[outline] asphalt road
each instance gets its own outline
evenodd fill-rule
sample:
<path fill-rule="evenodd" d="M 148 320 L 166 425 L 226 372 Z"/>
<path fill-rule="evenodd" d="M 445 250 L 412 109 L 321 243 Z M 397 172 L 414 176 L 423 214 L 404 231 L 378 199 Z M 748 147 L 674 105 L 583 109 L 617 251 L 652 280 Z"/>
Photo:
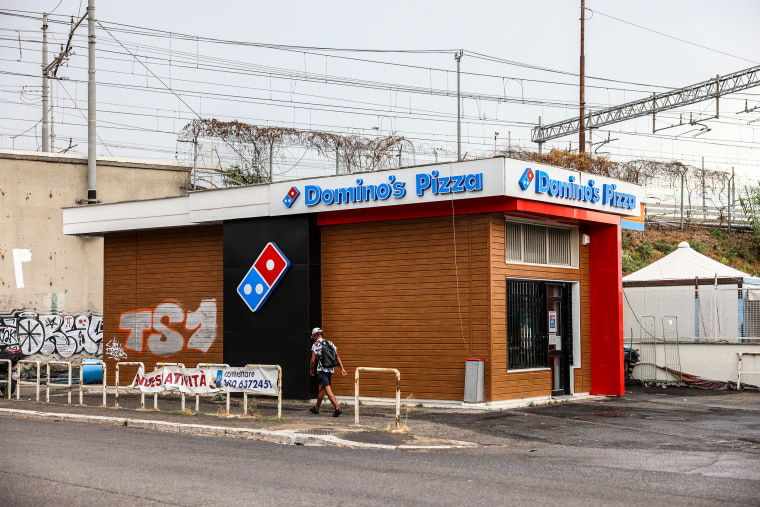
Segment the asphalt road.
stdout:
<path fill-rule="evenodd" d="M 466 432 L 498 435 L 498 444 L 442 451 L 399 451 L 282 445 L 265 442 L 153 432 L 126 428 L 0 418 L 3 454 L 0 464 L 0 503 L 6 505 L 322 505 L 342 503 L 352 505 L 590 505 L 673 505 L 760 504 L 760 455 L 753 446 L 732 446 L 733 438 L 721 439 L 710 426 L 717 422 L 733 428 L 723 412 L 711 418 L 709 409 L 693 434 L 678 434 L 673 424 L 652 427 L 646 413 L 621 425 L 625 418 L 602 416 L 615 424 L 598 421 L 598 405 L 579 406 L 572 405 L 528 413 L 507 411 L 465 420 Z M 752 419 L 741 422 L 760 430 L 758 411 L 737 410 Z M 643 431 L 635 431 L 635 423 L 644 422 Z"/>

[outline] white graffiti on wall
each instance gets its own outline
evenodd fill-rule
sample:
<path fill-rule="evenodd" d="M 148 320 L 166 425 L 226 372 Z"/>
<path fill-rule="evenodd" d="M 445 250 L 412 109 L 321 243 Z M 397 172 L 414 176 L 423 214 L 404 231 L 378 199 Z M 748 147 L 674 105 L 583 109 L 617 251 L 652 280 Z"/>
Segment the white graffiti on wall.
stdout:
<path fill-rule="evenodd" d="M 159 304 L 152 310 L 125 311 L 120 314 L 119 331 L 129 333 L 122 348 L 135 351 L 140 354 L 147 353 L 162 357 L 168 357 L 176 354 L 185 349 L 193 349 L 207 353 L 216 338 L 217 315 L 217 304 L 215 299 L 203 299 L 196 311 L 187 311 L 175 302 L 164 302 Z M 186 343 L 184 335 L 191 333 Z"/>
<path fill-rule="evenodd" d="M 115 337 L 106 345 L 106 355 L 116 361 L 119 361 L 128 357 L 121 344 Z"/>
<path fill-rule="evenodd" d="M 15 274 L 17 288 L 23 288 L 25 287 L 23 274 L 22 263 L 26 262 L 30 262 L 32 258 L 31 251 L 27 249 L 13 249 L 14 270 Z"/>
<path fill-rule="evenodd" d="M 32 356 L 38 354 L 45 356 L 51 356 L 56 354 L 65 359 L 78 355 L 98 356 L 101 351 L 103 333 L 102 316 L 85 314 L 75 315 L 41 314 L 34 311 L 15 311 L 5 315 L 0 315 L 0 344 L 18 344 L 24 356 Z"/>

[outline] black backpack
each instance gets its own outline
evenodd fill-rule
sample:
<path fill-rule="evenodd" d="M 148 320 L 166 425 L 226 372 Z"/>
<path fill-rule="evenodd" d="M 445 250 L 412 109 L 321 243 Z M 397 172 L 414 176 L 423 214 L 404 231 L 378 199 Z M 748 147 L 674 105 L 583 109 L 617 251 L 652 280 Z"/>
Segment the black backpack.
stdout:
<path fill-rule="evenodd" d="M 325 339 L 322 344 L 320 352 L 320 363 L 323 368 L 333 368 L 339 365 L 337 357 L 337 351 L 334 345 L 331 341 Z"/>

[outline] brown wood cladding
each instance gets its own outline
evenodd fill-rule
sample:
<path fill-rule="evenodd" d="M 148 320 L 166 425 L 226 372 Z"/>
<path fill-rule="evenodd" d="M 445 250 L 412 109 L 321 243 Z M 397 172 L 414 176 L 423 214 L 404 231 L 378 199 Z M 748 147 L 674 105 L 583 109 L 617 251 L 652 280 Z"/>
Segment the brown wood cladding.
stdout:
<path fill-rule="evenodd" d="M 128 340 L 132 331 L 119 328 L 122 314 L 129 312 L 128 317 L 139 314 L 148 330 L 134 337 L 129 342 L 134 348 L 125 348 L 127 356 L 120 361 L 144 361 L 147 371 L 152 371 L 157 362 L 183 363 L 188 367 L 195 367 L 197 363 L 222 363 L 223 354 L 223 246 L 221 225 L 148 231 L 135 231 L 107 234 L 104 243 L 104 357 L 108 370 L 108 383 L 113 385 L 115 360 L 106 353 L 107 343 L 115 338 L 123 347 Z M 207 351 L 187 347 L 189 339 L 196 333 L 196 337 L 213 329 L 213 336 Z M 130 384 L 135 371 L 134 367 L 120 368 L 120 385 Z M 173 318 L 154 311 L 164 303 L 170 315 L 174 311 Z M 170 331 L 159 336 L 161 330 L 151 329 L 151 324 L 165 327 Z M 158 348 L 164 347 L 157 356 L 150 347 L 151 342 Z M 206 312 L 198 312 L 204 300 Z M 194 311 L 191 322 L 187 320 Z"/>
<path fill-rule="evenodd" d="M 333 378 L 333 389 L 340 395 L 353 395 L 353 374 L 357 366 L 396 368 L 401 371 L 402 397 L 462 400 L 464 391 L 464 368 L 466 356 L 486 359 L 485 392 L 487 402 L 551 395 L 551 373 L 549 369 L 507 371 L 506 282 L 508 278 L 579 281 L 581 300 L 572 303 L 580 306 L 581 350 L 574 351 L 582 366 L 573 371 L 575 392 L 589 392 L 590 386 L 588 327 L 588 253 L 586 247 L 580 246 L 580 265 L 578 269 L 509 264 L 505 263 L 505 219 L 501 214 L 456 217 L 456 270 L 454 263 L 454 229 L 450 218 L 427 219 L 332 226 L 322 228 L 322 284 L 323 328 L 336 343 L 350 376 Z M 395 395 L 393 377 L 389 375 L 364 373 L 361 378 L 360 395 L 390 397 Z"/>
<path fill-rule="evenodd" d="M 488 239 L 488 217 L 484 215 L 458 216 L 453 225 L 451 217 L 331 226 L 322 228 L 322 296 L 323 328 L 329 338 L 335 341 L 349 376 L 333 376 L 333 390 L 340 395 L 352 395 L 354 390 L 354 371 L 358 366 L 400 369 L 402 396 L 420 399 L 462 399 L 464 391 L 464 367 L 466 357 L 487 357 L 489 352 Z M 363 373 L 359 390 L 362 396 L 395 397 L 395 380 L 392 375 Z"/>
<path fill-rule="evenodd" d="M 507 371 L 506 285 L 507 279 L 527 279 L 580 281 L 582 302 L 573 301 L 573 305 L 581 304 L 581 351 L 574 351 L 576 357 L 580 356 L 582 367 L 574 371 L 575 392 L 587 392 L 585 385 L 588 366 L 588 306 L 587 302 L 588 288 L 588 264 L 587 247 L 580 246 L 580 269 L 563 268 L 506 263 L 505 230 L 505 217 L 495 214 L 490 216 L 490 295 L 491 303 L 490 307 L 491 347 L 490 364 L 487 360 L 486 366 L 490 371 L 491 384 L 486 383 L 486 398 L 490 401 L 547 396 L 551 395 L 551 373 L 549 369 L 523 371 L 517 370 Z"/>

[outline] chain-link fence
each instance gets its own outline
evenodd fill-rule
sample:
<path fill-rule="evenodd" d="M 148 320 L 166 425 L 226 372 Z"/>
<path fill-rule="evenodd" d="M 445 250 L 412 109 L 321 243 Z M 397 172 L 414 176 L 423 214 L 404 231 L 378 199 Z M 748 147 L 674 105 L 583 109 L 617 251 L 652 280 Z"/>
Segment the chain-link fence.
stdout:
<path fill-rule="evenodd" d="M 647 382 L 681 382 L 683 347 L 701 343 L 712 344 L 760 344 L 760 287 L 736 281 L 728 284 L 663 286 L 624 287 L 624 332 L 626 345 L 638 352 L 639 360 L 635 378 Z M 704 349 L 703 353 L 709 356 L 714 349 Z"/>

